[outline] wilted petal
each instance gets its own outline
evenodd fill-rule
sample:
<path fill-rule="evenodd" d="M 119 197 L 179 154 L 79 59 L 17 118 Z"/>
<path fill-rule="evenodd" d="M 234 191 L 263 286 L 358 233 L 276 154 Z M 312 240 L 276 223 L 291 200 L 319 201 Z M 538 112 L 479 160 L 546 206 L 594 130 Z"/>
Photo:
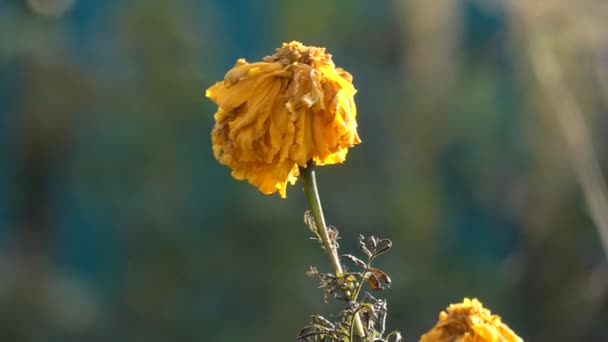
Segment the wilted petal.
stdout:
<path fill-rule="evenodd" d="M 248 63 L 243 59 L 239 59 L 231 70 L 227 72 L 222 82 L 218 82 L 206 90 L 206 96 L 219 105 L 215 117 L 216 124 L 212 132 L 213 154 L 219 162 L 231 168 L 233 177 L 240 180 L 246 179 L 266 195 L 278 191 L 282 198 L 286 196 L 287 183 L 293 184 L 299 174 L 298 166 L 306 166 L 311 159 L 318 165 L 336 164 L 344 161 L 349 148 L 360 142 L 356 129 L 356 107 L 353 97 L 356 91 L 352 83 L 352 76 L 341 68 L 336 68 L 325 48 L 308 47 L 296 42 L 284 44 L 274 55 L 266 57 L 262 62 Z"/>

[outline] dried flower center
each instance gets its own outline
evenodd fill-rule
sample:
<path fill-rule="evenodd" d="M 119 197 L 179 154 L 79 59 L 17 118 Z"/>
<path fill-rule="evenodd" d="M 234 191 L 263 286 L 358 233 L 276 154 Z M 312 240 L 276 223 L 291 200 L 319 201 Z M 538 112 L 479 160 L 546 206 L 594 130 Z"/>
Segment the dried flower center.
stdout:
<path fill-rule="evenodd" d="M 263 61 L 271 63 L 273 62 L 277 62 L 285 66 L 295 63 L 307 64 L 314 67 L 320 63 L 325 64 L 332 64 L 331 55 L 326 53 L 324 48 L 303 45 L 299 42 L 294 41 L 289 43 L 284 43 L 281 48 L 276 49 L 276 53 L 271 56 L 264 57 Z"/>

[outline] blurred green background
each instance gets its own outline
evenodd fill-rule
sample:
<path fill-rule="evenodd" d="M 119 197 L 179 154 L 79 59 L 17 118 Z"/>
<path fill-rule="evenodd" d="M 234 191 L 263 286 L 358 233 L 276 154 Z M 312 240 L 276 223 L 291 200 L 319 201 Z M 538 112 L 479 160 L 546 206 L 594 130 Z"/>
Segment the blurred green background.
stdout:
<path fill-rule="evenodd" d="M 466 296 L 479 298 L 527 341 L 608 341 L 608 268 L 599 233 L 607 215 L 602 170 L 608 170 L 608 34 L 605 29 L 608 6 L 601 1 L 445 0 L 362 1 L 222 0 L 129 1 L 109 0 L 0 0 L 0 341 L 293 341 L 312 313 L 329 315 L 336 307 L 325 304 L 314 280 L 304 276 L 310 264 L 329 270 L 327 262 L 302 221 L 307 204 L 299 184 L 288 189 L 288 199 L 263 195 L 245 182 L 238 182 L 212 157 L 210 138 L 215 106 L 202 96 L 207 87 L 220 79 L 239 57 L 257 61 L 287 40 L 327 47 L 337 65 L 353 74 L 358 93 L 360 145 L 351 150 L 346 164 L 319 169 L 317 175 L 328 221 L 342 230 L 342 252 L 356 252 L 354 240 L 360 233 L 392 238 L 395 247 L 376 264 L 393 276 L 394 285 L 384 295 L 389 303 L 388 328 L 401 330 L 409 342 L 434 325 L 441 308 Z"/>

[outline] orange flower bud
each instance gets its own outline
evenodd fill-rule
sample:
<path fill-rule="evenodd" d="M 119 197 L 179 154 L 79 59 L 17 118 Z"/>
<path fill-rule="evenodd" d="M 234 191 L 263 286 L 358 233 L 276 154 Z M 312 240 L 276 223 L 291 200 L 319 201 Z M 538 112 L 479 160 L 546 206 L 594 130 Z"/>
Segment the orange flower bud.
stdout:
<path fill-rule="evenodd" d="M 484 308 L 481 302 L 476 299 L 465 298 L 463 303 L 451 304 L 446 310 L 441 312 L 439 316 L 439 320 L 433 328 L 421 337 L 420 342 L 522 342 L 523 340 L 518 336 L 505 324 L 501 322 L 501 318 L 497 315 L 492 315 L 488 309 Z"/>

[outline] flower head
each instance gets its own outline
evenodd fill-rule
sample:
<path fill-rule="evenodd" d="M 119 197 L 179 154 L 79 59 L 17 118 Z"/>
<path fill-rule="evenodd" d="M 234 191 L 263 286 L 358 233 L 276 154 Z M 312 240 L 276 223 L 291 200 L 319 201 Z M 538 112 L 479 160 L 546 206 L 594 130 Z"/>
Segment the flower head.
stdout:
<path fill-rule="evenodd" d="M 444 311 L 440 313 L 438 322 L 432 329 L 421 337 L 420 342 L 522 342 L 523 340 L 519 337 L 505 324 L 501 322 L 501 318 L 497 315 L 492 315 L 488 309 L 484 308 L 481 302 L 476 299 L 465 298 L 463 303 L 452 304 Z"/>
<path fill-rule="evenodd" d="M 356 91 L 352 83 L 352 75 L 340 68 L 336 68 L 329 54 L 322 48 L 305 46 L 298 42 L 283 43 L 274 55 L 265 57 L 262 62 L 249 63 L 240 58 L 223 79 L 207 89 L 206 96 L 218 105 L 212 137 L 214 155 L 220 163 L 231 168 L 233 177 L 239 180 L 247 180 L 266 195 L 278 191 L 285 198 L 287 182 L 293 184 L 299 174 L 298 166 L 305 167 L 312 159 L 317 166 L 344 162 L 349 147 L 360 142 L 356 129 L 356 108 L 353 97 Z"/>

